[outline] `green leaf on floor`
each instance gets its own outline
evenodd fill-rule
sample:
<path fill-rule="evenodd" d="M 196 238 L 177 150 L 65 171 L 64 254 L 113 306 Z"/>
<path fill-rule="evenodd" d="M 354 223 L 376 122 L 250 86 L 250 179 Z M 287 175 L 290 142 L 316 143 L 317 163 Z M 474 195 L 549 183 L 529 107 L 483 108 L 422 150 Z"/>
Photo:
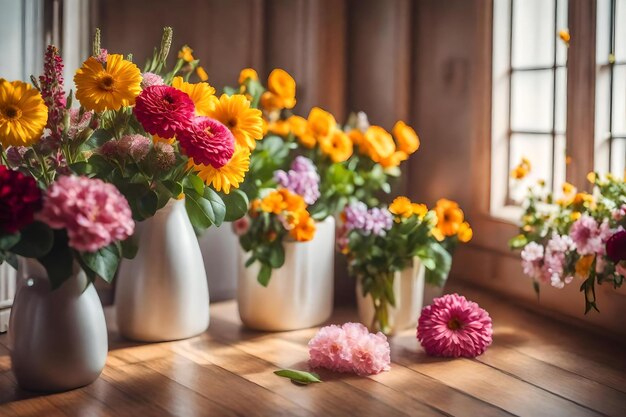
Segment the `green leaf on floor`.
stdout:
<path fill-rule="evenodd" d="M 274 371 L 274 375 L 275 374 L 281 377 L 288 378 L 293 382 L 297 384 L 303 385 L 307 385 L 313 383 L 318 383 L 322 382 L 318 374 L 302 371 L 287 369 L 282 370 Z"/>

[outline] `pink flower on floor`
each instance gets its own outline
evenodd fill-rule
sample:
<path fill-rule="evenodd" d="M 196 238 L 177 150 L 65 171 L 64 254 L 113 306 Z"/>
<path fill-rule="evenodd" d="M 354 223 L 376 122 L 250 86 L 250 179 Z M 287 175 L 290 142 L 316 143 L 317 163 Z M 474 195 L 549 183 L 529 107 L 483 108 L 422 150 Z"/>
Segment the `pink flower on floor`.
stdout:
<path fill-rule="evenodd" d="M 341 327 L 334 325 L 321 328 L 313 339 L 309 342 L 310 364 L 312 368 L 324 368 L 339 372 L 352 372 L 362 376 L 376 374 L 390 369 L 390 348 L 387 339 L 382 333 L 372 334 L 361 323 L 346 323 Z"/>
<path fill-rule="evenodd" d="M 79 251 L 88 252 L 94 252 L 116 241 L 124 240 L 134 233 L 134 225 L 131 210 L 126 200 L 116 187 L 100 180 L 74 176 L 63 176 L 50 186 L 45 197 L 43 209 L 37 217 L 54 229 L 66 228 L 69 239 L 69 246 Z"/>
<path fill-rule="evenodd" d="M 488 313 L 476 304 L 457 294 L 449 294 L 435 299 L 431 305 L 424 308 L 419 319 L 417 330 L 417 337 L 428 355 L 451 357 L 474 357 L 483 353 L 492 342 L 492 322 Z"/>
<path fill-rule="evenodd" d="M 134 111 L 135 115 L 140 123 L 148 133 L 167 139 L 173 138 L 180 130 L 187 128 L 190 124 L 195 112 L 195 107 L 193 102 L 187 94 L 173 87 L 164 85 L 153 85 L 144 89 L 136 99 Z"/>

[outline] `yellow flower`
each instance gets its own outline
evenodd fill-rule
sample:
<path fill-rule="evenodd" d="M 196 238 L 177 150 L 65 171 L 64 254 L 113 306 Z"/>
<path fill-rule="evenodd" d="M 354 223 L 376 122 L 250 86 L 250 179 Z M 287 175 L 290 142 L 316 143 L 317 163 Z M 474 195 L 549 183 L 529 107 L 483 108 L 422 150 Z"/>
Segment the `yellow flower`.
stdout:
<path fill-rule="evenodd" d="M 436 204 L 435 211 L 437 215 L 437 223 L 436 228 L 445 236 L 452 236 L 458 233 L 460 226 L 464 220 L 464 215 L 462 210 L 461 210 L 456 202 L 446 199 L 439 199 Z"/>
<path fill-rule="evenodd" d="M 526 158 L 523 157 L 518 165 L 512 170 L 510 175 L 512 179 L 520 180 L 524 178 L 530 173 L 531 169 L 531 165 L 530 161 Z"/>
<path fill-rule="evenodd" d="M 195 59 L 192 54 L 193 53 L 193 49 L 186 45 L 184 45 L 180 51 L 178 53 L 178 58 L 183 60 L 187 62 L 191 62 Z"/>
<path fill-rule="evenodd" d="M 559 36 L 562 41 L 567 45 L 569 46 L 570 41 L 571 37 L 568 29 L 563 29 L 559 31 Z"/>
<path fill-rule="evenodd" d="M 209 77 L 206 71 L 202 66 L 198 66 L 196 69 L 196 73 L 198 77 L 199 77 L 202 82 L 207 81 Z"/>
<path fill-rule="evenodd" d="M 0 143 L 3 147 L 14 146 L 30 146 L 37 142 L 43 134 L 43 130 L 47 123 L 48 114 L 48 110 L 39 92 L 30 85 L 19 81 L 10 82 L 4 79 L 0 78 Z"/>
<path fill-rule="evenodd" d="M 594 260 L 595 255 L 586 255 L 581 257 L 576 263 L 575 267 L 576 275 L 582 278 L 587 278 Z"/>
<path fill-rule="evenodd" d="M 594 202 L 594 197 L 590 194 L 583 192 L 579 193 L 577 193 L 574 197 L 572 201 L 573 204 L 581 205 L 585 203 L 589 203 L 590 204 Z"/>
<path fill-rule="evenodd" d="M 283 137 L 289 135 L 290 131 L 290 126 L 288 122 L 283 120 L 276 120 L 278 121 L 268 123 L 267 128 L 268 132 L 270 132 Z"/>
<path fill-rule="evenodd" d="M 140 84 L 142 80 L 139 68 L 133 63 L 123 59 L 123 55 L 111 54 L 107 56 L 106 68 L 93 57 L 88 58 L 76 72 L 74 79 L 76 86 L 76 97 L 85 109 L 100 112 L 106 110 L 117 110 L 122 107 L 134 105 L 135 99 L 141 92 Z"/>
<path fill-rule="evenodd" d="M 465 243 L 469 242 L 472 239 L 473 235 L 473 231 L 470 226 L 468 222 L 463 222 L 459 227 L 457 234 L 459 241 Z"/>
<path fill-rule="evenodd" d="M 265 91 L 261 96 L 260 103 L 262 108 L 268 111 L 281 110 L 283 107 L 283 103 L 281 98 L 269 91 Z"/>
<path fill-rule="evenodd" d="M 256 71 L 254 69 L 250 68 L 246 68 L 242 70 L 241 70 L 239 75 L 238 82 L 241 86 L 248 79 L 254 80 L 254 81 L 258 80 L 258 75 Z"/>
<path fill-rule="evenodd" d="M 306 210 L 306 203 L 303 198 L 299 195 L 289 191 L 288 189 L 283 188 L 277 191 L 282 198 L 285 203 L 285 210 L 291 212 L 296 212 Z"/>
<path fill-rule="evenodd" d="M 374 162 L 378 162 L 392 156 L 396 150 L 396 147 L 392 137 L 386 130 L 379 126 L 371 126 L 366 130 L 363 143 L 364 143 L 368 155 Z"/>
<path fill-rule="evenodd" d="M 171 145 L 172 144 L 176 141 L 176 138 L 174 137 L 168 139 L 160 137 L 161 136 L 156 135 L 152 135 L 152 139 L 155 144 L 159 142 L 169 144 Z"/>
<path fill-rule="evenodd" d="M 445 237 L 441 231 L 441 230 L 437 228 L 433 228 L 431 231 L 431 235 L 438 241 L 440 242 L 444 240 L 445 238 Z"/>
<path fill-rule="evenodd" d="M 573 185 L 567 182 L 565 182 L 562 186 L 562 188 L 563 194 L 567 195 L 572 194 L 576 192 L 576 187 Z"/>
<path fill-rule="evenodd" d="M 215 168 L 210 165 L 206 166 L 202 164 L 195 164 L 191 158 L 188 165 L 197 171 L 198 175 L 207 185 L 211 185 L 217 192 L 222 191 L 226 194 L 230 193 L 231 187 L 238 188 L 240 184 L 244 181 L 245 173 L 249 170 L 250 158 L 250 151 L 247 147 L 236 146 L 235 152 L 229 162 L 225 165 L 219 168 Z"/>
<path fill-rule="evenodd" d="M 287 123 L 288 123 L 291 131 L 294 135 L 298 137 L 302 136 L 306 134 L 307 126 L 307 120 L 300 116 L 292 115 L 287 119 Z"/>
<path fill-rule="evenodd" d="M 321 151 L 330 157 L 332 161 L 336 163 L 345 161 L 352 156 L 353 150 L 352 142 L 345 133 L 340 130 L 336 130 L 331 136 L 322 138 L 320 140 L 320 147 Z"/>
<path fill-rule="evenodd" d="M 401 151 L 395 151 L 390 157 L 384 158 L 379 161 L 380 165 L 384 168 L 390 168 L 399 166 L 401 162 L 407 160 L 408 156 L 405 152 Z"/>
<path fill-rule="evenodd" d="M 419 218 L 423 218 L 429 210 L 425 204 L 412 203 L 411 207 L 412 207 L 413 214 L 417 215 Z"/>
<path fill-rule="evenodd" d="M 332 114 L 318 107 L 313 107 L 308 115 L 307 126 L 308 134 L 314 136 L 316 140 L 330 136 L 336 128 L 336 120 Z"/>
<path fill-rule="evenodd" d="M 284 200 L 282 195 L 277 191 L 272 191 L 261 200 L 260 205 L 260 209 L 265 212 L 276 214 L 282 213 L 286 208 L 286 204 Z"/>
<path fill-rule="evenodd" d="M 578 220 L 581 216 L 581 213 L 579 212 L 573 212 L 570 214 L 570 218 L 574 221 Z"/>
<path fill-rule="evenodd" d="M 263 138 L 263 122 L 261 110 L 250 108 L 250 102 L 243 95 L 237 94 L 230 96 L 223 94 L 216 103 L 214 108 L 207 115 L 219 121 L 230 129 L 239 145 L 247 147 L 251 150 L 255 148 L 256 144 L 255 140 Z"/>
<path fill-rule="evenodd" d="M 392 132 L 398 144 L 398 148 L 402 151 L 408 155 L 410 155 L 419 149 L 420 144 L 420 140 L 415 131 L 415 130 L 402 121 L 398 121 L 394 126 Z"/>
<path fill-rule="evenodd" d="M 280 108 L 285 108 L 290 109 L 294 107 L 296 103 L 295 95 L 296 93 L 296 84 L 294 79 L 285 71 L 281 69 L 274 69 L 270 74 L 268 80 L 268 88 L 271 93 L 279 99 L 280 103 Z"/>
<path fill-rule="evenodd" d="M 410 217 L 414 214 L 412 202 L 408 198 L 404 196 L 400 196 L 395 198 L 389 207 L 389 211 L 393 214 L 402 217 L 406 218 Z"/>
<path fill-rule="evenodd" d="M 597 177 L 596 173 L 592 171 L 593 172 L 589 172 L 586 177 L 587 179 L 591 184 L 595 184 Z"/>
<path fill-rule="evenodd" d="M 364 138 L 364 136 L 360 129 L 352 129 L 347 133 L 348 137 L 352 140 L 353 144 L 354 145 L 361 146 L 363 142 Z"/>
<path fill-rule="evenodd" d="M 183 81 L 183 77 L 177 76 L 172 80 L 172 87 L 173 87 L 187 94 L 194 103 L 195 107 L 196 115 L 204 116 L 208 116 L 211 111 L 215 108 L 217 99 L 214 95 L 216 90 L 206 82 L 202 82 L 194 84 Z"/>
<path fill-rule="evenodd" d="M 303 242 L 312 240 L 315 234 L 316 230 L 316 226 L 314 221 L 306 210 L 302 210 L 295 212 L 291 218 L 292 219 L 290 223 L 292 227 L 289 233 L 296 241 Z"/>

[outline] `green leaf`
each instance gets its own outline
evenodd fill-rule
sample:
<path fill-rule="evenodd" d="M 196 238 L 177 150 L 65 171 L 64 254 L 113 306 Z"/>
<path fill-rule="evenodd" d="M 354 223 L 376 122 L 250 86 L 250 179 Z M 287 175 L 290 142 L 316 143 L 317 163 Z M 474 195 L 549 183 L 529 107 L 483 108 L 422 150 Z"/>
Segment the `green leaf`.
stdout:
<path fill-rule="evenodd" d="M 101 147 L 105 143 L 113 138 L 113 133 L 107 130 L 103 129 L 96 129 L 91 135 L 83 145 L 87 149 L 85 150 L 90 150 Z"/>
<path fill-rule="evenodd" d="M 141 217 L 141 218 L 145 219 L 154 216 L 158 208 L 159 197 L 156 192 L 150 190 L 150 191 L 138 197 L 136 201 L 136 208 Z"/>
<path fill-rule="evenodd" d="M 34 222 L 21 230 L 21 237 L 17 243 L 11 249 L 12 252 L 20 256 L 31 258 L 38 258 L 47 254 L 52 248 L 54 241 L 54 235 L 52 229 L 42 222 Z"/>
<path fill-rule="evenodd" d="M 208 203 L 208 207 L 212 208 L 209 213 L 209 217 L 215 226 L 220 226 L 223 222 L 225 217 L 226 211 L 225 203 L 217 193 L 212 189 L 207 186 L 204 190 L 204 198 Z"/>
<path fill-rule="evenodd" d="M 134 259 L 138 251 L 138 243 L 135 235 L 130 237 L 125 240 L 120 242 L 120 252 L 123 258 L 130 259 Z"/>
<path fill-rule="evenodd" d="M 281 242 L 279 242 L 270 247 L 269 260 L 270 267 L 274 269 L 280 268 L 284 264 L 285 260 L 285 254 L 283 246 Z"/>
<path fill-rule="evenodd" d="M 74 260 L 73 255 L 68 245 L 68 239 L 65 230 L 54 230 L 54 242 L 51 250 L 44 256 L 37 258 L 46 270 L 53 290 L 58 288 L 69 278 L 73 275 L 73 264 Z"/>
<path fill-rule="evenodd" d="M 226 212 L 225 214 L 224 221 L 231 222 L 239 219 L 243 217 L 247 212 L 249 203 L 248 198 L 245 193 L 239 190 L 231 190 L 231 192 L 222 196 L 222 199 L 224 203 Z"/>
<path fill-rule="evenodd" d="M 199 195 L 203 195 L 204 193 L 205 185 L 203 180 L 196 175 L 194 174 L 189 174 L 186 178 L 186 179 L 191 186 Z"/>
<path fill-rule="evenodd" d="M 83 253 L 80 253 L 80 257 L 85 265 L 108 283 L 112 282 L 115 276 L 120 260 L 120 254 L 116 244 L 112 244 L 92 253 L 87 252 Z"/>
<path fill-rule="evenodd" d="M 0 250 L 9 250 L 20 241 L 20 236 L 21 238 L 20 232 L 12 234 L 3 236 L 0 237 Z"/>
<path fill-rule="evenodd" d="M 207 201 L 200 196 L 192 189 L 186 189 L 185 198 L 185 207 L 190 220 L 194 228 L 202 229 L 206 229 L 212 225 L 212 221 L 209 215 L 213 215 L 211 207 Z"/>
<path fill-rule="evenodd" d="M 266 288 L 268 284 L 271 277 L 272 272 L 272 268 L 268 265 L 264 264 L 261 264 L 261 265 L 257 279 L 260 284 Z"/>
<path fill-rule="evenodd" d="M 430 258 L 423 259 L 418 253 L 418 255 L 426 267 L 425 279 L 426 283 L 440 287 L 444 286 L 451 268 L 452 258 L 449 252 L 444 247 L 437 243 L 432 243 L 428 248 Z M 426 261 L 426 259 L 432 259 L 434 262 L 434 268 L 432 267 L 431 262 Z"/>
<path fill-rule="evenodd" d="M 322 382 L 318 374 L 303 371 L 287 369 L 282 370 L 274 371 L 274 374 L 278 376 L 290 379 L 292 382 L 297 383 L 303 385 L 307 385 L 313 383 L 318 383 Z"/>

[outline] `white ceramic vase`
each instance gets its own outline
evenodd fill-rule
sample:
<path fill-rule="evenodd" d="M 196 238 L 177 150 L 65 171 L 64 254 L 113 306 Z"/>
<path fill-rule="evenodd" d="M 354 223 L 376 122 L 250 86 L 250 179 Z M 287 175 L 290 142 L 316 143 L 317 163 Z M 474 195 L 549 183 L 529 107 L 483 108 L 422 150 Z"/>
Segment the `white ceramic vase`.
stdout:
<path fill-rule="evenodd" d="M 171 200 L 151 218 L 139 223 L 137 227 L 139 249 L 135 259 L 122 261 L 117 280 L 115 300 L 118 328 L 121 335 L 132 340 L 148 342 L 168 341 L 188 338 L 204 332 L 209 324 L 209 295 L 205 269 L 199 245 L 185 208 L 185 201 L 181 200 Z"/>
<path fill-rule="evenodd" d="M 284 242 L 285 252 L 285 263 L 281 268 L 273 270 L 268 286 L 264 287 L 256 281 L 259 270 L 258 262 L 246 267 L 244 266 L 249 254 L 240 249 L 237 297 L 239 312 L 242 322 L 249 328 L 267 331 L 283 331 L 307 328 L 321 324 L 331 316 L 333 304 L 334 278 L 334 255 L 335 223 L 334 218 L 328 217 L 323 221 L 318 223 L 315 237 L 310 242 Z"/>
<path fill-rule="evenodd" d="M 70 390 L 89 384 L 98 378 L 105 364 L 108 350 L 107 328 L 101 303 L 94 286 L 90 284 L 84 272 L 76 264 L 74 268 L 75 274 L 52 292 L 45 268 L 34 259 L 20 260 L 20 283 L 11 312 L 9 331 L 9 341 L 12 369 L 20 387 L 29 390 L 48 392 L 56 392 Z"/>
<path fill-rule="evenodd" d="M 393 290 L 396 303 L 395 307 L 388 306 L 389 326 L 389 334 L 393 334 L 409 328 L 415 327 L 423 306 L 424 286 L 425 268 L 418 258 L 415 258 L 412 266 L 400 271 L 394 273 Z M 375 315 L 375 309 L 372 298 L 369 294 L 365 297 L 363 296 L 361 280 L 357 279 L 356 294 L 359 317 L 360 322 L 367 326 L 372 330 L 379 330 L 377 329 L 372 329 Z"/>
<path fill-rule="evenodd" d="M 238 236 L 233 232 L 231 223 L 225 223 L 218 227 L 211 227 L 199 238 L 199 242 L 207 276 L 209 290 L 212 302 L 236 298 L 237 278 L 238 249 L 239 245 Z"/>

